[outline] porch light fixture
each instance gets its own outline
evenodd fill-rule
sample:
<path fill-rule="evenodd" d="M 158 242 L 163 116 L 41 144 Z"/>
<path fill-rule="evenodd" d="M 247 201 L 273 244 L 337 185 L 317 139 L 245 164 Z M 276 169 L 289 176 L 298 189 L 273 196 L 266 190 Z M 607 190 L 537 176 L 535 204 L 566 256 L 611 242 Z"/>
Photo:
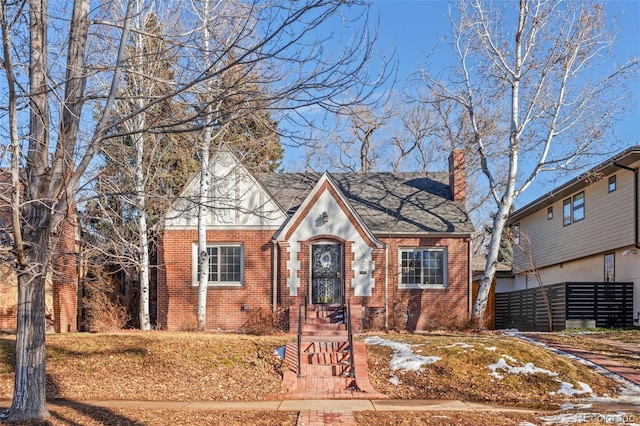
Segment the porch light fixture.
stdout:
<path fill-rule="evenodd" d="M 248 304 L 244 303 L 246 304 L 241 305 L 240 310 L 243 311 L 248 311 L 249 307 L 248 309 Z"/>

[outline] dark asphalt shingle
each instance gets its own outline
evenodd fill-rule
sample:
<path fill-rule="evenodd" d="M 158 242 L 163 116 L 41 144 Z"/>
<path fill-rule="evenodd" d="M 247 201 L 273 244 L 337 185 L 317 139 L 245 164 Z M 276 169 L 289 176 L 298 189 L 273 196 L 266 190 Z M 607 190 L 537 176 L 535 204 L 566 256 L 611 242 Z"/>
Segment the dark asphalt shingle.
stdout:
<path fill-rule="evenodd" d="M 449 173 L 331 173 L 330 176 L 370 230 L 376 234 L 395 233 L 445 232 L 460 233 L 472 233 L 474 229 L 463 204 L 451 201 L 448 184 L 449 180 Z M 264 173 L 256 175 L 264 186 L 288 214 L 293 214 L 313 188 L 321 175 L 316 173 Z"/>

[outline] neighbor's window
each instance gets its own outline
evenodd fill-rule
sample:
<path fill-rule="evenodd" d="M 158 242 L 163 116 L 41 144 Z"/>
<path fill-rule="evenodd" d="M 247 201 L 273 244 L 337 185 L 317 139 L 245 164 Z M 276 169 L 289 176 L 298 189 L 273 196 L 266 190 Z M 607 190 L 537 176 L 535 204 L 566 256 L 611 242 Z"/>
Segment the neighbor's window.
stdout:
<path fill-rule="evenodd" d="M 553 218 L 553 207 L 551 206 L 547 208 L 547 219 L 550 220 Z"/>
<path fill-rule="evenodd" d="M 573 222 L 577 222 L 585 218 L 585 205 L 584 192 L 574 195 L 572 201 L 573 218 Z"/>
<path fill-rule="evenodd" d="M 584 219 L 585 215 L 585 203 L 584 192 L 580 192 L 572 197 L 568 198 L 563 201 L 563 225 L 566 226 Z"/>
<path fill-rule="evenodd" d="M 400 287 L 411 288 L 445 288 L 447 283 L 447 278 L 446 274 L 447 266 L 447 253 L 446 248 L 413 248 L 411 249 L 400 249 L 400 256 L 401 276 Z"/>
<path fill-rule="evenodd" d="M 243 246 L 240 244 L 207 244 L 208 264 L 208 281 L 209 285 L 242 285 L 243 281 Z M 199 264 L 197 254 L 197 243 L 193 249 L 194 279 L 194 283 L 198 284 Z"/>
<path fill-rule="evenodd" d="M 570 199 L 565 199 L 563 202 L 563 224 L 564 226 L 569 225 L 572 223 L 571 218 L 571 199 L 569 198 Z"/>
<path fill-rule="evenodd" d="M 609 253 L 604 255 L 604 282 L 615 282 L 615 253 Z"/>
<path fill-rule="evenodd" d="M 513 244 L 519 245 L 521 241 L 520 230 L 520 226 L 519 224 L 515 224 L 512 227 Z"/>
<path fill-rule="evenodd" d="M 614 176 L 610 176 L 608 182 L 608 192 L 610 193 L 615 191 L 616 189 L 616 175 L 612 175 Z"/>

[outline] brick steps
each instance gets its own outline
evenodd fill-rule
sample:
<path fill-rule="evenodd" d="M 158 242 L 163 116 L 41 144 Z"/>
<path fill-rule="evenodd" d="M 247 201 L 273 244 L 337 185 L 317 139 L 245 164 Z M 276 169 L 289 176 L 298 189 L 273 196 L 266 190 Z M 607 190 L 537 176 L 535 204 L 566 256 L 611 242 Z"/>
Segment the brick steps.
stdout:
<path fill-rule="evenodd" d="M 285 363 L 287 367 L 283 377 L 283 390 L 285 394 L 273 395 L 271 399 L 383 399 L 387 396 L 376 392 L 369 383 L 366 359 L 366 348 L 363 342 L 354 342 L 353 347 L 355 374 L 352 370 L 351 357 L 347 327 L 343 320 L 343 315 L 340 307 L 324 306 L 311 306 L 307 312 L 307 321 L 302 328 L 300 370 L 298 375 L 298 343 L 287 343 L 285 354 Z"/>

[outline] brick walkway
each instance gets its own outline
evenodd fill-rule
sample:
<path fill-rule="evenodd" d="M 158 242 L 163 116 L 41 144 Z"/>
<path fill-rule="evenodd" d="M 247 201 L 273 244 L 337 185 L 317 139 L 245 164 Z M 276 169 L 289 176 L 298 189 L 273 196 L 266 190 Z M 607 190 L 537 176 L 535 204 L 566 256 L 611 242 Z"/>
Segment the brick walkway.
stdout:
<path fill-rule="evenodd" d="M 298 417 L 297 426 L 321 426 L 325 425 L 330 426 L 334 426 L 338 425 L 345 426 L 358 426 L 352 411 L 314 410 L 308 410 L 306 411 L 301 411 Z"/>
<path fill-rule="evenodd" d="M 640 370 L 625 366 L 616 360 L 605 355 L 594 353 L 588 350 L 576 348 L 567 344 L 556 342 L 544 337 L 543 335 L 526 333 L 527 337 L 559 350 L 579 357 L 589 361 L 613 373 L 618 375 L 635 384 L 640 385 Z M 640 355 L 640 347 L 613 340 L 597 338 L 584 335 L 585 338 L 615 347 L 629 353 L 629 355 L 636 356 Z"/>
<path fill-rule="evenodd" d="M 359 400 L 386 399 L 387 396 L 374 390 L 369 380 L 365 343 L 361 342 L 350 342 L 342 314 L 334 309 L 321 309 L 309 308 L 302 330 L 302 341 L 300 347 L 300 367 L 298 367 L 298 343 L 288 343 L 285 352 L 285 363 L 286 369 L 283 376 L 283 394 L 273 395 L 268 399 L 297 400 Z M 301 410 L 298 417 L 297 426 L 311 426 L 330 425 L 357 426 L 352 409 L 335 409 L 323 407 L 323 409 Z M 351 365 L 351 356 L 353 356 L 353 371 Z"/>

